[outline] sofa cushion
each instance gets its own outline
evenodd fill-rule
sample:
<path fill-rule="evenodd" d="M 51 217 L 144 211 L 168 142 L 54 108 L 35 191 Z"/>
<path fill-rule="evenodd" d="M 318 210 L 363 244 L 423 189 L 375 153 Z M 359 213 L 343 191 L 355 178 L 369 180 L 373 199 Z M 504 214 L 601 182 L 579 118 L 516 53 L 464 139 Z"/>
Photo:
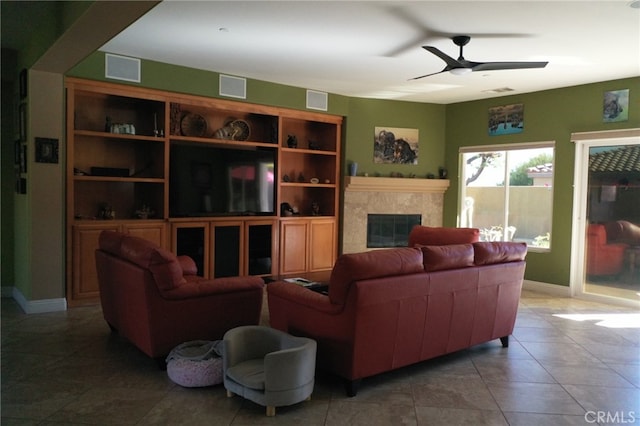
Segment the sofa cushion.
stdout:
<path fill-rule="evenodd" d="M 429 227 L 420 225 L 416 225 L 412 229 L 409 235 L 409 239 L 408 243 L 409 247 L 413 247 L 418 244 L 428 246 L 437 245 L 460 244 L 472 243 L 479 241 L 479 229 L 475 228 L 459 228 L 437 227 Z"/>
<path fill-rule="evenodd" d="M 99 248 L 104 251 L 108 253 L 113 255 L 120 256 L 122 239 L 127 235 L 122 233 L 113 231 L 102 231 L 99 236 Z"/>
<path fill-rule="evenodd" d="M 477 265 L 482 265 L 517 261 L 524 260 L 527 252 L 527 244 L 523 242 L 522 243 L 514 242 L 477 242 L 473 244 L 474 252 L 474 263 Z"/>
<path fill-rule="evenodd" d="M 474 249 L 472 244 L 450 244 L 452 245 L 430 246 L 420 246 L 423 254 L 423 261 L 425 272 L 442 270 L 462 268 L 474 265 Z"/>
<path fill-rule="evenodd" d="M 367 252 L 344 254 L 338 257 L 331 274 L 329 288 L 329 298 L 332 304 L 344 304 L 351 283 L 355 281 L 389 276 L 410 274 L 424 271 L 422 253 L 421 248 L 403 247 L 397 248 L 376 250 Z"/>
<path fill-rule="evenodd" d="M 178 260 L 174 254 L 161 248 L 152 242 L 135 236 L 126 235 L 121 239 L 120 252 L 120 256 L 125 259 L 151 272 L 157 285 L 160 290 L 169 290 L 178 287 L 186 282 L 183 276 L 182 268 Z"/>
<path fill-rule="evenodd" d="M 152 253 L 149 269 L 153 275 L 157 285 L 160 290 L 170 290 L 178 287 L 186 283 L 180 263 L 173 253 L 157 247 Z"/>

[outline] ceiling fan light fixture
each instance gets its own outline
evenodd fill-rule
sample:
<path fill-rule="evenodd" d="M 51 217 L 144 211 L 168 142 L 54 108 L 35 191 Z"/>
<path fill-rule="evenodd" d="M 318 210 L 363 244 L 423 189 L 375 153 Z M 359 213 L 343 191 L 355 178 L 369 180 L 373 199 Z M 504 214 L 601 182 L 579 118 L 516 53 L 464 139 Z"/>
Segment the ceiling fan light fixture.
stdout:
<path fill-rule="evenodd" d="M 470 68 L 454 68 L 448 71 L 454 75 L 459 76 L 468 74 L 472 72 L 472 69 Z"/>

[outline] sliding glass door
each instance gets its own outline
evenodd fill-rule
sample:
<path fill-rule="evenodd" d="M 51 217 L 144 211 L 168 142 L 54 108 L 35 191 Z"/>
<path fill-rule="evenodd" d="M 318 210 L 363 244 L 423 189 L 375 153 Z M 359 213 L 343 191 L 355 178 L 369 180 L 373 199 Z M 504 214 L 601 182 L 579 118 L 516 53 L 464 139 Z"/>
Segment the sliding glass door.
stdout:
<path fill-rule="evenodd" d="M 596 140 L 577 142 L 576 150 L 576 196 L 574 202 L 577 215 L 574 219 L 574 268 L 572 272 L 572 291 L 576 294 L 587 295 L 605 299 L 612 298 L 640 302 L 640 144 L 637 139 L 623 139 Z"/>

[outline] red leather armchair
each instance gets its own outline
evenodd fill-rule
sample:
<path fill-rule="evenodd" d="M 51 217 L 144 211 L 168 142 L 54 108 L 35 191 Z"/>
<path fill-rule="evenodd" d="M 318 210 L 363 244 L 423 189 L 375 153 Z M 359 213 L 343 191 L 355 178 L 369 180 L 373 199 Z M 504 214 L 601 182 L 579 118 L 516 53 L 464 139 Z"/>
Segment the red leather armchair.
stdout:
<path fill-rule="evenodd" d="M 614 222 L 610 222 L 604 225 L 606 230 L 607 238 L 607 242 L 624 243 L 634 245 L 640 245 L 640 226 L 625 220 L 619 220 Z"/>
<path fill-rule="evenodd" d="M 241 325 L 258 325 L 262 306 L 264 281 L 260 278 L 249 276 L 213 279 L 209 280 L 196 275 L 196 265 L 187 255 L 179 257 L 144 239 L 113 231 L 102 231 L 99 240 L 99 246 L 95 254 L 103 316 L 110 327 L 150 357 L 162 360 L 177 344 L 194 340 L 221 340 L 226 331 Z"/>
<path fill-rule="evenodd" d="M 617 275 L 622 271 L 624 259 L 624 253 L 629 245 L 622 243 L 607 243 L 607 234 L 605 225 L 599 224 L 589 224 L 587 231 L 587 250 L 586 269 L 587 275 L 594 276 Z"/>

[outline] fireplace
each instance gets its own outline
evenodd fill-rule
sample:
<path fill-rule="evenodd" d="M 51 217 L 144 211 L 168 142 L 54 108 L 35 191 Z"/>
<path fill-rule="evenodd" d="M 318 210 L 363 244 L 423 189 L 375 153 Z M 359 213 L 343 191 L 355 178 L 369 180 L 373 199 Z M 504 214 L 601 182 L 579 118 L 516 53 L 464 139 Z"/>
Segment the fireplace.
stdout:
<path fill-rule="evenodd" d="M 367 248 L 407 247 L 408 241 L 408 236 L 413 226 L 421 224 L 421 214 L 368 214 L 367 219 Z"/>
<path fill-rule="evenodd" d="M 345 177 L 342 247 L 342 253 L 353 253 L 376 249 L 367 245 L 368 215 L 420 215 L 420 224 L 428 226 L 442 226 L 443 220 L 443 205 L 444 193 L 449 185 L 449 180 L 440 179 L 364 177 Z"/>

